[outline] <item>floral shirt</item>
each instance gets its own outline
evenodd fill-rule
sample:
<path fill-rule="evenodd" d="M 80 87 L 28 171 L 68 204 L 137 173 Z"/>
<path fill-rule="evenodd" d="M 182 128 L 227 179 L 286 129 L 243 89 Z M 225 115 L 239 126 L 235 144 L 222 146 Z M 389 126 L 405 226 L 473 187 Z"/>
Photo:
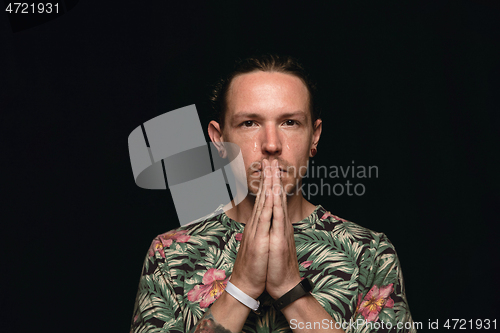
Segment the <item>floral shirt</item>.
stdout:
<path fill-rule="evenodd" d="M 318 204 L 313 213 L 302 221 L 293 224 L 296 249 L 301 277 L 309 277 L 316 284 L 311 293 L 335 321 L 315 323 L 289 323 L 281 312 L 272 307 L 272 298 L 265 292 L 259 298 L 262 309 L 260 316 L 251 311 L 242 332 L 292 332 L 292 328 L 312 327 L 333 328 L 335 323 L 346 332 L 417 332 L 409 327 L 413 324 L 407 303 L 399 261 L 393 246 L 384 234 L 372 231 L 333 215 Z M 245 225 L 230 219 L 225 213 L 215 214 L 200 222 L 182 226 L 155 238 L 145 259 L 135 305 L 131 332 L 189 332 L 203 315 L 208 307 L 221 295 L 231 274 Z"/>

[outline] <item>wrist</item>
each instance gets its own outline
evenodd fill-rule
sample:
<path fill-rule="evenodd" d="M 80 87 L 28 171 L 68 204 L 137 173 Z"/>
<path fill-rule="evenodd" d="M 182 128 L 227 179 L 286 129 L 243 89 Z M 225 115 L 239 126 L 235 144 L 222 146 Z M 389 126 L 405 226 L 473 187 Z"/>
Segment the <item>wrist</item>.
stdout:
<path fill-rule="evenodd" d="M 235 298 L 227 292 L 223 292 L 217 300 L 220 308 L 232 309 L 234 311 L 246 313 L 244 312 L 250 312 L 251 310 L 246 306 L 240 302 Z M 215 302 L 212 307 L 215 306 Z"/>
<path fill-rule="evenodd" d="M 301 318 L 299 317 L 305 313 L 305 309 L 309 309 L 313 308 L 314 303 L 318 301 L 309 293 L 307 295 L 302 297 L 289 304 L 289 305 L 280 310 L 283 315 L 287 318 Z"/>
<path fill-rule="evenodd" d="M 246 282 L 238 279 L 235 277 L 231 276 L 229 280 L 231 283 L 241 291 L 250 297 L 256 300 L 263 292 L 265 288 L 256 288 L 252 287 L 250 282 Z"/>
<path fill-rule="evenodd" d="M 232 283 L 228 280 L 225 290 L 226 292 L 241 303 L 249 308 L 254 311 L 258 311 L 260 306 L 260 302 L 250 296 L 246 294 L 237 287 Z"/>
<path fill-rule="evenodd" d="M 245 321 L 248 316 L 251 310 L 227 293 L 223 292 L 219 297 L 212 305 L 210 309 L 215 322 L 231 332 L 241 332 Z"/>
<path fill-rule="evenodd" d="M 302 280 L 295 286 L 279 298 L 273 302 L 273 305 L 276 310 L 280 311 L 286 307 L 297 301 L 299 299 L 305 296 L 309 296 L 311 291 L 313 290 L 315 286 L 313 282 L 308 278 Z"/>
<path fill-rule="evenodd" d="M 277 287 L 272 289 L 272 291 L 268 290 L 267 290 L 269 294 L 275 301 L 284 295 L 296 286 L 301 282 L 301 278 L 299 277 L 296 279 L 290 281 L 292 282 L 284 283 L 282 284 Z"/>

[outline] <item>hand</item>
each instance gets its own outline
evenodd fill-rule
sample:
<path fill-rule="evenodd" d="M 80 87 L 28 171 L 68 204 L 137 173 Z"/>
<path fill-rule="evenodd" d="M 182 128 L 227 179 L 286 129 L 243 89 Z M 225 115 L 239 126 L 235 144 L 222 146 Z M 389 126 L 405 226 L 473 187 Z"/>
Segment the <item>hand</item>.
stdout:
<path fill-rule="evenodd" d="M 270 164 L 268 160 L 264 159 L 262 163 L 261 180 L 251 218 L 246 224 L 231 276 L 231 282 L 246 294 L 255 299 L 259 297 L 265 289 L 268 265 L 270 238 L 270 231 L 271 219 L 273 212 L 273 197 L 271 193 L 272 178 Z"/>
<path fill-rule="evenodd" d="M 294 287 L 301 281 L 296 251 L 293 226 L 288 219 L 286 196 L 281 179 L 277 160 L 274 160 L 271 167 L 272 173 L 272 189 L 273 207 L 272 224 L 269 233 L 269 254 L 266 284 L 266 289 L 270 296 L 277 299 Z"/>

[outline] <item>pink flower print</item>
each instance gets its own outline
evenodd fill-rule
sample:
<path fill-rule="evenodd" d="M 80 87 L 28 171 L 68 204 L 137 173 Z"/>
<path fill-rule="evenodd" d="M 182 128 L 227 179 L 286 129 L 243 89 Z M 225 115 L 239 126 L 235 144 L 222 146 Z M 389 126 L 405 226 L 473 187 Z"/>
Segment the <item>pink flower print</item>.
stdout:
<path fill-rule="evenodd" d="M 212 268 L 205 273 L 202 281 L 203 285 L 196 285 L 193 289 L 188 292 L 188 300 L 194 302 L 200 300 L 200 308 L 206 308 L 215 301 L 225 289 L 229 278 L 226 279 L 225 270 L 219 270 Z"/>
<path fill-rule="evenodd" d="M 326 212 L 326 214 L 325 212 L 321 218 L 320 218 L 321 220 L 326 219 L 331 216 L 333 216 L 330 212 Z"/>
<path fill-rule="evenodd" d="M 332 215 L 332 217 L 336 220 L 344 222 L 348 222 L 348 220 L 341 218 L 335 215 Z"/>
<path fill-rule="evenodd" d="M 300 264 L 302 267 L 307 268 L 311 265 L 313 261 L 312 261 L 308 260 L 310 261 L 305 261 Z"/>
<path fill-rule="evenodd" d="M 327 219 L 328 217 L 332 217 L 336 220 L 344 222 L 348 222 L 348 221 L 344 219 L 330 213 L 331 212 L 326 212 L 326 214 L 325 212 L 321 218 L 323 221 L 323 219 Z"/>
<path fill-rule="evenodd" d="M 160 240 L 156 239 L 154 239 L 150 247 L 149 252 L 149 256 L 154 256 L 154 254 L 157 250 L 159 252 L 163 259 L 164 257 L 165 259 L 164 246 Z"/>
<path fill-rule="evenodd" d="M 235 235 L 235 239 L 238 241 L 241 241 L 242 239 L 242 233 L 238 233 Z"/>
<path fill-rule="evenodd" d="M 167 247 L 170 247 L 173 242 L 174 241 L 175 241 L 179 243 L 183 243 L 187 242 L 190 238 L 190 235 L 187 235 L 187 230 L 182 230 L 178 231 L 170 231 L 164 234 L 160 235 L 160 239 L 163 245 Z"/>
<path fill-rule="evenodd" d="M 152 243 L 149 250 L 149 256 L 154 256 L 154 252 L 158 251 L 163 259 L 165 256 L 164 247 L 169 247 L 175 241 L 182 243 L 187 242 L 190 238 L 190 236 L 186 234 L 188 232 L 185 230 L 178 231 L 170 231 L 155 238 Z"/>
<path fill-rule="evenodd" d="M 362 298 L 362 294 L 361 292 L 358 296 L 357 305 L 355 313 L 355 318 L 359 312 L 360 305 L 361 305 Z"/>
<path fill-rule="evenodd" d="M 385 307 L 389 308 L 393 308 L 394 304 L 394 300 L 390 296 L 393 290 L 393 283 L 379 288 L 375 285 L 374 285 L 361 302 L 361 293 L 358 297 L 358 306 L 356 312 L 361 314 L 367 321 L 374 322 L 378 320 L 380 311 Z"/>

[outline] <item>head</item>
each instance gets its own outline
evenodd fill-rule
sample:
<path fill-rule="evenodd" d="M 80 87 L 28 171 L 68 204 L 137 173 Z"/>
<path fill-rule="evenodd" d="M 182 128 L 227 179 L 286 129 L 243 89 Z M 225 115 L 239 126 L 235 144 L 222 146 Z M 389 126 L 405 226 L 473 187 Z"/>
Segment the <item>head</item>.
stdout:
<path fill-rule="evenodd" d="M 302 179 L 306 172 L 308 159 L 315 154 L 322 128 L 318 113 L 314 108 L 314 88 L 301 65 L 291 58 L 272 55 L 267 55 L 262 57 L 246 59 L 238 63 L 234 71 L 216 87 L 212 100 L 214 106 L 218 113 L 218 121 L 211 121 L 209 125 L 209 135 L 212 141 L 219 148 L 219 152 L 225 153 L 222 142 L 236 143 L 241 149 L 246 171 L 248 186 L 251 193 L 256 193 L 258 189 L 262 159 L 277 160 L 283 172 L 282 179 L 285 189 L 289 195 L 298 194 Z"/>
<path fill-rule="evenodd" d="M 309 93 L 308 96 L 309 110 L 312 120 L 313 125 L 317 119 L 320 119 L 320 110 L 314 102 L 316 97 L 316 86 L 302 66 L 295 58 L 288 56 L 284 56 L 273 54 L 266 54 L 264 55 L 256 56 L 237 61 L 232 71 L 225 77 L 219 80 L 212 91 L 210 98 L 211 106 L 215 116 L 223 131 L 225 126 L 225 120 L 228 107 L 227 97 L 229 89 L 234 78 L 240 75 L 258 71 L 267 72 L 275 72 L 293 75 L 302 80 Z"/>

